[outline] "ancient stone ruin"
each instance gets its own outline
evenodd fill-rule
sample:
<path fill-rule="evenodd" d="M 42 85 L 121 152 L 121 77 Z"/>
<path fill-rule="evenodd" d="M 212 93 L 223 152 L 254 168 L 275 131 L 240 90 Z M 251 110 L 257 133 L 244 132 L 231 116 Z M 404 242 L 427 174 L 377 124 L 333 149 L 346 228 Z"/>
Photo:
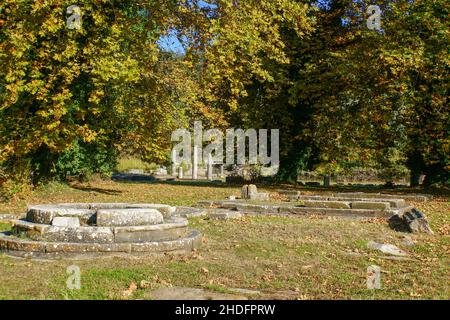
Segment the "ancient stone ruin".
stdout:
<path fill-rule="evenodd" d="M 257 187 L 254 185 L 244 185 L 241 190 L 241 198 L 244 199 L 256 200 L 265 201 L 269 201 L 269 194 L 267 193 L 258 193 Z"/>
<path fill-rule="evenodd" d="M 200 244 L 201 238 L 200 233 L 189 228 L 187 219 L 175 216 L 176 208 L 167 205 L 153 204 L 141 204 L 109 203 L 89 204 L 78 204 L 38 205 L 29 207 L 25 219 L 13 221 L 13 227 L 11 232 L 0 233 L 0 250 L 12 255 L 23 257 L 54 257 L 75 255 L 135 254 L 139 255 L 146 254 L 190 251 Z"/>
<path fill-rule="evenodd" d="M 390 226 L 399 231 L 432 233 L 425 215 L 409 204 L 404 200 L 425 201 L 429 200 L 426 196 L 416 195 L 394 195 L 375 193 L 339 193 L 324 195 L 314 195 L 302 194 L 298 191 L 291 191 L 281 190 L 277 193 L 288 198 L 288 201 L 270 202 L 268 194 L 258 193 L 256 187 L 245 185 L 242 190 L 240 199 L 224 200 L 200 201 L 197 205 L 214 210 L 213 215 L 220 209 L 223 216 L 227 210 L 229 217 L 233 216 L 233 211 L 242 214 L 298 215 L 332 216 L 357 219 L 380 218 L 388 219 Z"/>

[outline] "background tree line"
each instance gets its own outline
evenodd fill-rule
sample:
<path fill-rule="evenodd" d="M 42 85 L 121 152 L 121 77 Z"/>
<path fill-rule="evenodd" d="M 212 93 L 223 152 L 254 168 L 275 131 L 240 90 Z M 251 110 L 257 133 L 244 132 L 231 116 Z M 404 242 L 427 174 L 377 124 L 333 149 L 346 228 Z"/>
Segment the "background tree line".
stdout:
<path fill-rule="evenodd" d="M 395 172 L 397 166 L 406 166 L 414 176 L 426 174 L 426 185 L 450 182 L 450 120 L 448 103 L 449 45 L 448 2 L 443 0 L 356 1 L 352 0 L 308 1 L 282 0 L 217 0 L 205 1 L 149 0 L 127 1 L 77 1 L 83 13 L 81 30 L 67 30 L 65 9 L 74 3 L 63 0 L 36 1 L 28 0 L 3 0 L 0 9 L 0 181 L 33 181 L 112 172 L 119 154 L 137 154 L 146 161 L 163 162 L 169 160 L 170 132 L 198 120 L 215 127 L 279 128 L 281 135 L 281 166 L 278 179 L 295 181 L 299 170 L 321 170 L 325 173 L 334 173 L 354 164 Z M 366 9 L 372 3 L 382 8 L 382 31 L 368 30 Z M 168 33 L 177 35 L 184 47 L 184 52 L 176 53 L 163 49 L 157 42 Z"/>

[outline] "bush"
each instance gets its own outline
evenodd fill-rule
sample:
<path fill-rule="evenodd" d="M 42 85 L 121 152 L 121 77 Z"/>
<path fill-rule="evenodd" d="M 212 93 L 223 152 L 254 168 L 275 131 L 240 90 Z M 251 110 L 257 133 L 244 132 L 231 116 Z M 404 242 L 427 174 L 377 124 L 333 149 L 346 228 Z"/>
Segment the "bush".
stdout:
<path fill-rule="evenodd" d="M 54 169 L 56 177 L 62 180 L 66 180 L 70 177 L 74 177 L 80 180 L 84 180 L 89 179 L 92 175 L 97 174 L 104 177 L 110 176 L 117 164 L 117 151 L 111 146 L 107 146 L 100 144 L 87 144 L 76 141 L 72 145 L 72 147 L 61 154 L 59 156 Z"/>
<path fill-rule="evenodd" d="M 118 161 L 117 165 L 115 169 L 118 172 L 125 172 L 131 169 L 140 169 L 145 171 L 146 172 L 152 172 L 158 169 L 158 165 L 154 163 L 147 163 L 138 158 L 129 156 L 125 156 L 127 157 L 121 157 Z"/>

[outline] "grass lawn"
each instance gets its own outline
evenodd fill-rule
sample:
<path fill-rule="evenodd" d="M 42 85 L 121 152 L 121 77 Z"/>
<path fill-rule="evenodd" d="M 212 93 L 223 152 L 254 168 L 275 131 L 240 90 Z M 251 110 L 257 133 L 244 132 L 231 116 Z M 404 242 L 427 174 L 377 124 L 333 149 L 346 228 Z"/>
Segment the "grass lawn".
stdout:
<path fill-rule="evenodd" d="M 198 218 L 191 219 L 191 225 L 201 231 L 204 236 L 202 248 L 189 254 L 141 258 L 110 258 L 76 261 L 35 261 L 11 258 L 0 254 L 0 299 L 134 299 L 145 298 L 149 289 L 171 286 L 204 288 L 226 293 L 232 288 L 242 288 L 258 290 L 262 293 L 248 298 L 308 299 L 449 299 L 450 204 L 448 195 L 439 195 L 429 202 L 412 204 L 427 214 L 435 235 L 407 235 L 417 244 L 407 247 L 403 234 L 390 230 L 385 221 L 360 222 L 334 218 L 296 217 L 247 217 L 233 221 L 210 221 Z M 0 204 L 0 213 L 24 213 L 27 204 L 70 202 L 137 202 L 160 203 L 175 205 L 194 205 L 198 200 L 223 198 L 240 192 L 239 188 L 220 185 L 161 183 L 150 184 L 103 182 L 89 184 L 73 184 L 69 186 L 53 184 L 37 190 L 24 199 L 18 199 L 10 203 Z M 408 260 L 394 260 L 367 248 L 366 243 L 370 240 L 394 244 L 410 253 Z M 66 285 L 66 268 L 74 263 L 82 269 L 81 290 L 67 290 Z M 382 290 L 368 290 L 365 285 L 367 269 L 371 265 L 381 266 Z M 123 293 L 135 282 L 139 288 L 127 296 Z M 0 222 L 0 230 L 6 230 L 11 226 Z M 142 280 L 146 281 L 145 289 L 139 286 Z M 274 185 L 273 190 L 281 188 Z"/>

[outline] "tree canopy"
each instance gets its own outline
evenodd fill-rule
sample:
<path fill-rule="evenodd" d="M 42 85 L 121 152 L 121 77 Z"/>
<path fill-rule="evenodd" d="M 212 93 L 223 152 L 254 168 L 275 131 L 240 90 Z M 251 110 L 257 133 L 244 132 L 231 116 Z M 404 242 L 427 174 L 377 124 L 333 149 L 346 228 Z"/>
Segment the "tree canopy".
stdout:
<path fill-rule="evenodd" d="M 171 131 L 202 119 L 214 127 L 278 128 L 281 134 L 281 157 L 280 180 L 295 180 L 299 169 L 318 169 L 332 174 L 352 162 L 389 171 L 400 165 L 406 165 L 414 175 L 427 174 L 427 184 L 450 182 L 450 117 L 448 104 L 449 54 L 449 3 L 443 0 L 354 1 L 350 0 L 310 1 L 282 0 L 224 0 L 198 1 L 194 0 L 78 1 L 82 14 L 81 29 L 68 29 L 67 24 L 67 8 L 73 3 L 65 0 L 34 1 L 30 0 L 3 0 L 0 10 L 0 169 L 8 172 L 25 171 L 33 173 L 37 180 L 57 174 L 64 176 L 79 153 L 97 155 L 90 165 L 94 170 L 110 171 L 115 158 L 122 152 L 137 154 L 147 161 L 163 161 L 168 160 Z M 380 30 L 367 29 L 367 7 L 372 4 L 380 5 L 382 13 Z M 185 47 L 183 53 L 163 49 L 157 42 L 169 34 L 175 34 Z"/>

